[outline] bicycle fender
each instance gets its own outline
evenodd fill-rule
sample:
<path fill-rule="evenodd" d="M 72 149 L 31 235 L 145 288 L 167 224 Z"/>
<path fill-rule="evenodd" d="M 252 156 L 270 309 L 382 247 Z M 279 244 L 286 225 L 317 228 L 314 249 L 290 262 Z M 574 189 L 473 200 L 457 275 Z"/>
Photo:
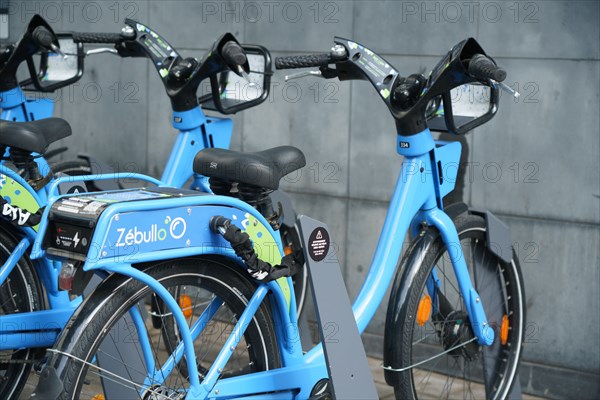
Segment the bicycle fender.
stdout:
<path fill-rule="evenodd" d="M 401 368 L 400 360 L 393 359 L 393 347 L 397 345 L 397 338 L 394 332 L 399 332 L 403 327 L 403 321 L 400 317 L 401 312 L 408 307 L 408 295 L 421 265 L 424 256 L 439 236 L 439 231 L 435 228 L 431 227 L 426 230 L 421 231 L 404 256 L 400 264 L 405 267 L 397 270 L 389 299 L 384 332 L 383 365 L 388 367 L 397 368 Z M 384 370 L 385 379 L 387 384 L 393 386 L 397 381 L 397 373 L 392 371 Z"/>
<path fill-rule="evenodd" d="M 489 250 L 503 261 L 509 264 L 513 259 L 513 250 L 511 236 L 509 227 L 505 224 L 489 210 L 481 210 L 469 209 L 470 214 L 478 215 L 484 218 L 486 222 L 486 232 L 487 246 Z"/>
<path fill-rule="evenodd" d="M 454 220 L 460 215 L 470 210 L 467 204 L 462 202 L 457 202 L 448 205 L 444 207 L 444 212 L 453 220 Z"/>

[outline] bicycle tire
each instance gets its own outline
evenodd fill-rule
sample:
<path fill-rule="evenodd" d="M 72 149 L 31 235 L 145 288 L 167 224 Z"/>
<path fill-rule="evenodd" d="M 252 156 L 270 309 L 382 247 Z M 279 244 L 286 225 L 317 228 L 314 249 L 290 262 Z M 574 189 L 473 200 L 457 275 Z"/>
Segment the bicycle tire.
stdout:
<path fill-rule="evenodd" d="M 34 266 L 26 254 L 18 261 L 13 270 L 0 287 L 0 314 L 3 315 L 40 310 L 44 308 L 43 291 L 40 285 Z M 28 349 L 0 351 L 0 399 L 17 399 L 24 387 L 29 376 L 33 361 L 38 357 L 39 349 Z M 16 246 L 16 242 L 12 236 L 0 229 L 0 264 L 4 263 Z"/>
<path fill-rule="evenodd" d="M 63 390 L 59 399 L 74 399 L 83 398 L 81 393 L 83 385 L 92 385 L 91 377 L 85 374 L 91 369 L 87 364 L 81 363 L 78 359 L 90 362 L 96 355 L 102 341 L 106 338 L 110 340 L 110 331 L 118 320 L 150 293 L 150 288 L 137 281 L 121 276 L 114 276 L 101 284 L 88 298 L 80 308 L 65 337 L 60 339 L 57 348 L 71 355 L 61 362 L 61 353 L 53 353 L 48 365 L 57 366 L 64 362 L 58 373 L 63 385 Z M 233 316 L 241 314 L 255 287 L 250 280 L 235 272 L 227 265 L 214 260 L 202 259 L 170 260 L 144 268 L 145 272 L 157 279 L 166 287 L 171 288 L 196 285 L 203 290 L 214 290 L 215 295 L 233 310 Z M 237 371 L 255 372 L 279 367 L 279 358 L 272 319 L 268 307 L 263 302 L 243 337 L 248 347 L 241 342 L 235 352 L 241 347 L 247 352 L 250 363 Z M 197 361 L 201 372 L 205 366 L 197 355 Z M 223 371 L 222 375 L 235 375 L 235 371 Z M 182 387 L 165 387 L 164 390 L 180 390 Z M 185 386 L 186 376 L 182 376 L 180 385 Z M 98 394 L 93 389 L 90 398 Z M 198 339 L 195 344 L 202 343 L 203 339 Z M 183 368 L 174 368 L 180 373 Z M 212 329 L 204 328 L 203 333 Z M 184 358 L 179 365 L 186 363 Z M 172 325 L 167 323 L 162 326 Z"/>
<path fill-rule="evenodd" d="M 86 160 L 66 160 L 68 161 L 63 161 L 52 164 L 52 170 L 55 174 L 61 172 L 73 176 L 88 175 L 92 173 L 91 168 Z"/>
<path fill-rule="evenodd" d="M 55 163 L 50 166 L 54 174 L 62 173 L 69 176 L 77 176 L 90 175 L 93 173 L 91 167 L 87 161 L 82 159 L 78 159 L 74 160 L 69 160 Z M 85 189 L 89 192 L 95 192 L 100 190 L 94 183 L 94 181 L 85 181 Z"/>
<path fill-rule="evenodd" d="M 460 397 L 458 387 L 462 388 L 463 398 L 476 397 L 475 393 L 485 391 L 484 397 L 490 399 L 501 399 L 506 398 L 514 382 L 522 350 L 525 325 L 525 297 L 519 263 L 515 254 L 511 263 L 504 263 L 488 250 L 486 240 L 486 223 L 482 217 L 464 214 L 454 220 L 464 252 L 466 246 L 471 249 L 465 256 L 474 285 L 481 297 L 488 320 L 496 335 L 492 346 L 486 347 L 478 346 L 475 342 L 464 344 L 473 337 L 464 306 L 464 302 L 452 280 L 455 276 L 440 235 L 422 257 L 421 265 L 408 291 L 407 306 L 402 308 L 398 316 L 404 328 L 393 334 L 399 345 L 393 347 L 392 363 L 397 367 L 411 368 L 400 372 L 394 388 L 396 399 L 415 399 L 426 396 L 443 397 Z M 425 305 L 423 309 L 438 310 L 437 316 L 431 311 L 426 321 L 427 314 L 418 314 L 428 294 L 425 284 L 435 266 L 441 287 L 436 291 L 437 303 L 435 307 Z M 440 309 L 450 310 L 442 304 L 440 292 L 453 310 L 445 315 Z M 406 254 L 400 267 L 401 272 L 410 255 Z M 508 323 L 506 330 L 501 334 L 505 317 Z M 490 301 L 490 293 L 496 293 L 492 299 L 499 301 Z M 442 262 L 448 264 L 448 275 Z M 444 393 L 433 392 L 441 387 Z M 456 371 L 462 371 L 462 377 Z"/>

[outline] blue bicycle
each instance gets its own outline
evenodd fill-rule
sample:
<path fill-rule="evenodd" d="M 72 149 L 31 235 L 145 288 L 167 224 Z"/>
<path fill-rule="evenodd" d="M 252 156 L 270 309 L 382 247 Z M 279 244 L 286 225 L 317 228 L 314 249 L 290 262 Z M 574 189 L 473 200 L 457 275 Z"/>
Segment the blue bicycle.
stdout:
<path fill-rule="evenodd" d="M 147 27 L 139 36 L 145 35 L 153 40 L 139 41 L 136 26 L 145 26 L 132 20 L 127 20 L 121 33 L 54 33 L 46 22 L 40 16 L 35 16 L 30 26 L 31 37 L 22 39 L 17 47 L 9 47 L 0 56 L 0 81 L 5 83 L 0 87 L 0 119 L 19 122 L 28 122 L 52 117 L 54 102 L 39 96 L 40 92 L 51 92 L 75 83 L 83 76 L 86 56 L 108 53 L 123 57 L 146 57 L 153 62 L 171 100 L 173 127 L 179 132 L 159 181 L 174 187 L 189 187 L 193 190 L 210 190 L 204 177 L 193 173 L 192 166 L 193 158 L 198 151 L 205 148 L 229 148 L 233 125 L 231 119 L 205 116 L 200 105 L 205 109 L 226 114 L 232 114 L 260 104 L 268 97 L 271 74 L 271 58 L 268 50 L 261 46 L 244 45 L 242 57 L 246 57 L 249 69 L 244 78 L 230 72 L 221 74 L 199 90 L 198 85 L 186 83 L 185 90 L 177 87 L 186 81 L 192 81 L 190 75 L 197 62 L 194 58 L 183 59 L 164 37 Z M 274 226 L 279 225 L 286 252 L 292 252 L 300 247 L 298 234 L 294 226 L 296 214 L 289 196 L 280 190 L 270 194 L 273 204 L 280 207 L 272 215 L 271 222 Z M 74 176 L 107 174 L 115 172 L 107 165 L 89 155 L 80 155 L 79 159 L 51 164 L 52 173 Z M 114 180 L 96 180 L 63 188 L 63 192 L 77 192 L 118 189 L 120 185 Z M 307 277 L 301 270 L 294 279 L 294 288 L 298 301 L 298 312 L 302 312 L 306 297 Z M 48 175 L 50 170 L 47 160 L 65 150 L 64 146 L 35 159 L 43 176 Z M 164 43 L 169 49 L 170 54 L 165 63 L 158 61 L 154 51 L 158 43 Z M 31 77 L 18 83 L 16 73 L 17 67 L 26 61 Z M 84 45 L 88 43 L 113 44 L 114 48 L 96 48 L 85 52 Z M 42 49 L 39 67 L 35 65 L 32 55 Z M 17 206 L 23 206 L 13 194 L 8 194 Z M 212 93 L 216 89 L 221 95 L 213 101 Z M 21 87 L 36 95 L 27 97 Z M 29 52 L 22 51 L 25 45 L 29 46 Z M 230 59 L 230 65 L 235 69 L 234 61 Z M 204 93 L 199 99 L 196 92 Z M 49 40 L 54 37 L 56 44 Z"/>
<path fill-rule="evenodd" d="M 61 260 L 82 260 L 81 272 L 100 271 L 112 274 L 82 304 L 57 343 L 45 368 L 36 395 L 64 399 L 97 398 L 184 399 L 229 398 L 326 399 L 328 371 L 320 344 L 304 355 L 298 341 L 295 299 L 282 291 L 281 278 L 293 274 L 301 257 L 283 254 L 280 239 L 259 209 L 231 196 L 161 191 L 139 190 L 57 198 L 44 215 L 36 257 L 51 256 Z M 512 249 L 508 228 L 489 212 L 476 212 L 460 204 L 443 208 L 443 197 L 453 190 L 461 143 L 435 143 L 427 125 L 443 121 L 449 131 L 462 134 L 490 120 L 498 110 L 498 92 L 506 75 L 472 38 L 456 44 L 427 77 L 417 74 L 402 78 L 397 69 L 371 50 L 355 42 L 337 37 L 331 53 L 276 59 L 278 69 L 320 67 L 316 73 L 326 78 L 370 81 L 397 122 L 396 146 L 404 161 L 369 273 L 353 306 L 358 332 L 363 332 L 382 301 L 390 283 L 394 280 L 386 322 L 384 360 L 387 381 L 394 386 L 397 398 L 449 397 L 504 399 L 511 392 L 521 354 L 525 319 L 525 298 L 519 263 Z M 281 178 L 304 164 L 300 150 L 286 146 L 257 153 L 238 153 L 221 149 L 205 149 L 195 157 L 194 171 L 210 178 L 212 185 L 229 186 L 233 183 L 256 199 L 277 188 Z M 461 115 L 452 97 L 464 90 L 481 100 L 467 106 L 467 116 Z M 176 322 L 168 333 L 147 323 L 149 316 Z M 414 240 L 396 269 L 401 254 L 403 234 L 410 229 Z M 165 306 L 157 313 L 142 299 L 161 299 Z M 260 174 L 243 173 L 252 165 Z M 119 324 L 127 316 L 132 323 Z M 306 257 L 316 255 L 305 250 Z"/>
<path fill-rule="evenodd" d="M 39 16 L 34 16 L 21 40 L 0 61 L 0 78 L 2 118 L 14 122 L 0 122 L 0 151 L 4 155 L 0 170 L 0 203 L 2 217 L 11 221 L 0 223 L 0 259 L 2 263 L 0 270 L 0 398 L 16 398 L 28 377 L 31 366 L 42 361 L 43 349 L 53 345 L 58 334 L 81 301 L 80 297 L 71 300 L 68 293 L 80 294 L 92 276 L 78 277 L 73 268 L 44 259 L 32 261 L 28 255 L 35 240 L 41 212 L 48 201 L 48 193 L 55 180 L 44 156 L 50 144 L 72 134 L 69 125 L 58 119 L 49 119 L 53 104 L 45 100 L 26 98 L 15 75 L 20 63 L 27 62 L 32 78 L 23 85 L 45 91 L 50 91 L 72 83 L 82 75 L 83 50 L 81 42 L 123 43 L 124 56 L 150 56 L 150 47 L 167 42 L 143 25 L 129 21 L 124 33 L 116 34 L 54 34 L 48 24 Z M 262 80 L 268 81 L 270 58 L 266 49 L 255 46 L 240 47 L 232 35 L 220 39 L 214 55 L 207 58 L 204 71 L 186 69 L 174 48 L 169 51 L 170 62 L 158 71 L 172 67 L 173 74 L 163 77 L 168 92 L 175 101 L 189 101 L 189 109 L 175 112 L 174 124 L 181 130 L 163 178 L 173 185 L 183 186 L 193 173 L 191 166 L 195 152 L 203 147 L 228 146 L 231 133 L 231 121 L 227 119 L 206 118 L 199 108 L 195 93 L 202 79 L 215 80 L 219 93 L 225 92 L 222 80 L 234 81 L 232 69 L 255 80 L 255 97 L 232 99 L 225 95 L 217 97 L 213 104 L 224 112 L 238 111 L 262 102 L 267 95 L 259 88 L 268 87 Z M 62 179 L 61 193 L 84 192 L 89 181 L 100 187 L 105 180 L 141 178 L 151 185 L 164 184 L 155 179 L 134 174 L 112 174 L 103 176 L 95 175 L 93 180 Z M 64 53 L 59 44 L 75 62 L 78 72 L 71 78 L 65 79 L 62 62 L 56 59 Z M 195 174 L 193 188 L 209 190 L 206 179 Z M 43 49 L 39 72 L 35 67 L 32 56 Z M 280 216 L 273 212 L 272 225 L 281 223 Z M 72 283 L 84 283 L 73 291 Z M 149 37 L 157 41 L 152 43 L 142 37 Z M 192 74 L 203 73 L 201 79 Z M 32 121 L 18 124 L 13 121 Z M 68 50 L 70 42 L 74 49 Z"/>

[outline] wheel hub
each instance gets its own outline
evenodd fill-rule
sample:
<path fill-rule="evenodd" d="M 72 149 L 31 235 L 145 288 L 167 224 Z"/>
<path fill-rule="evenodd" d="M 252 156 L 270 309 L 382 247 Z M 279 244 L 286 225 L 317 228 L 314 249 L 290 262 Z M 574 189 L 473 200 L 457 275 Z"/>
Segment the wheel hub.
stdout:
<path fill-rule="evenodd" d="M 444 320 L 442 328 L 442 341 L 445 351 L 460 346 L 460 347 L 449 352 L 449 354 L 455 357 L 463 356 L 467 361 L 472 361 L 478 358 L 480 351 L 480 346 L 475 342 L 471 342 L 465 345 L 465 343 L 471 340 L 475 337 L 469 321 L 467 313 L 463 311 L 453 311 L 447 315 L 447 316 Z"/>
<path fill-rule="evenodd" d="M 160 385 L 156 385 L 149 388 L 149 389 L 142 397 L 143 400 L 182 400 L 186 398 L 186 393 L 177 391 Z"/>

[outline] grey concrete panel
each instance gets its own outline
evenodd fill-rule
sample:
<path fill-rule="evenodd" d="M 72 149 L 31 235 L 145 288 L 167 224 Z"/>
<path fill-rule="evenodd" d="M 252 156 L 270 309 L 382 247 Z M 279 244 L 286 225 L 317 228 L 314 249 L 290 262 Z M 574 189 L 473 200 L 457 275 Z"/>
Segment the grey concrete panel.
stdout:
<path fill-rule="evenodd" d="M 68 140 L 72 153 L 80 151 L 87 152 L 124 171 L 141 172 L 146 170 L 147 140 L 147 86 L 146 79 L 148 67 L 145 59 L 131 59 L 123 60 L 107 55 L 102 55 L 88 61 L 86 73 L 80 82 L 57 93 L 62 103 L 61 117 L 65 118 L 73 127 L 73 136 Z"/>
<path fill-rule="evenodd" d="M 330 194 L 340 196 L 347 196 L 348 174 L 348 136 L 350 121 L 348 113 L 350 101 L 350 86 L 346 83 L 308 78 L 284 83 L 283 74 L 279 73 L 273 79 L 274 83 L 268 100 L 258 107 L 244 111 L 244 142 L 243 147 L 245 151 L 257 151 L 281 145 L 292 145 L 301 149 L 306 156 L 307 164 L 302 170 L 292 173 L 282 180 L 282 187 L 290 191 L 295 191 Z"/>
<path fill-rule="evenodd" d="M 348 237 L 346 245 L 346 253 L 347 265 L 345 278 L 350 298 L 353 302 L 356 297 L 369 270 L 387 211 L 387 205 L 383 203 L 357 200 L 351 200 L 349 204 Z M 372 333 L 383 334 L 388 299 L 391 286 L 391 281 L 385 296 L 374 317 L 368 326 L 366 331 Z M 398 237 L 393 239 L 404 241 L 403 249 L 408 248 L 409 243 L 407 238 Z"/>
<path fill-rule="evenodd" d="M 171 45 L 177 48 L 200 49 L 208 49 L 220 35 L 229 32 L 233 33 L 239 41 L 244 41 L 244 27 L 240 12 L 236 11 L 245 3 L 241 1 L 185 1 L 150 1 L 149 8 L 150 15 L 148 25 L 153 28 L 167 39 Z M 233 10 L 230 14 L 227 10 Z"/>
<path fill-rule="evenodd" d="M 474 206 L 504 213 L 600 223 L 600 209 L 597 202 L 600 191 L 600 159 L 598 155 L 600 94 L 597 89 L 600 85 L 599 62 L 508 60 L 499 59 L 500 64 L 505 66 L 509 73 L 507 83 L 520 86 L 521 96 L 516 102 L 505 94 L 501 96 L 500 108 L 495 119 L 472 132 L 474 143 L 472 154 L 472 202 Z"/>
<path fill-rule="evenodd" d="M 350 1 L 332 1 L 322 2 L 292 1 L 286 0 L 274 2 L 254 2 L 246 4 L 243 12 L 245 19 L 246 38 L 248 42 L 262 44 L 273 51 L 296 52 L 328 52 L 332 46 L 334 36 L 350 37 L 352 33 L 353 11 L 354 3 Z"/>
<path fill-rule="evenodd" d="M 596 226 L 551 222 L 537 220 L 503 217 L 510 227 L 515 248 L 521 264 L 527 303 L 527 328 L 525 336 L 525 349 L 523 354 L 524 360 L 598 373 L 600 349 L 597 345 L 598 331 L 600 324 L 600 317 L 597 311 L 600 306 L 600 274 L 598 266 L 600 261 L 600 229 Z"/>
<path fill-rule="evenodd" d="M 9 1 L 9 41 L 13 42 L 19 39 L 22 35 L 26 26 L 35 14 L 41 15 L 56 32 L 67 31 L 100 32 L 120 32 L 124 19 L 127 17 L 147 23 L 148 15 L 148 2 L 144 0 L 95 1 L 91 0 L 71 1 L 48 1 L 38 0 L 34 1 L 26 0 L 24 1 Z"/>
<path fill-rule="evenodd" d="M 388 1 L 356 1 L 355 6 L 355 22 L 353 34 L 353 39 L 378 53 L 418 55 L 443 55 L 449 50 L 451 46 L 466 38 L 476 36 L 478 18 L 477 13 L 469 11 L 469 7 L 460 2 Z"/>
<path fill-rule="evenodd" d="M 15 43 L 23 34 L 31 17 L 36 13 L 32 12 L 28 13 L 23 7 L 10 3 L 8 13 L 9 11 L 9 35 L 8 39 L 0 40 L 2 46 Z"/>
<path fill-rule="evenodd" d="M 524 359 L 532 362 L 543 363 L 590 371 L 597 369 L 597 361 L 600 357 L 599 349 L 589 345 L 594 340 L 600 321 L 597 313 L 590 314 L 589 310 L 597 310 L 599 306 L 600 292 L 598 271 L 600 231 L 597 227 L 502 217 L 510 226 L 514 244 L 522 267 L 527 303 L 527 320 Z M 355 298 L 366 275 L 385 215 L 386 209 L 382 204 L 363 201 L 351 201 L 349 207 L 346 282 L 351 300 Z M 383 335 L 387 305 L 387 294 L 385 300 L 367 329 L 371 334 Z M 575 308 L 568 299 L 577 296 L 581 305 Z M 577 329 L 564 321 L 577 321 Z M 373 221 L 369 226 L 363 221 Z M 409 242 L 405 237 L 405 249 Z M 550 355 L 547 348 L 553 349 Z M 588 343 L 588 347 L 580 344 Z M 556 282 L 562 282 L 557 287 Z"/>
<path fill-rule="evenodd" d="M 596 1 L 538 1 L 508 2 L 486 1 L 477 4 L 479 19 L 479 32 L 478 39 L 488 54 L 501 57 L 592 59 L 600 59 L 600 48 L 597 41 L 600 36 L 600 3 Z"/>
<path fill-rule="evenodd" d="M 84 0 L 82 1 L 64 1 L 54 2 L 42 1 L 42 6 L 43 14 L 53 26 L 53 7 L 51 7 L 51 2 L 61 6 L 61 29 L 65 31 L 100 32 L 120 32 L 126 17 L 144 23 L 148 24 L 148 5 L 149 1 L 141 0 L 129 1 L 125 0 L 113 1 L 104 1 Z"/>
<path fill-rule="evenodd" d="M 147 172 L 156 177 L 160 177 L 163 171 L 172 147 L 176 139 L 177 132 L 171 125 L 172 114 L 170 102 L 163 85 L 153 67 L 149 66 L 148 88 L 149 100 L 147 105 L 148 109 L 148 165 Z"/>

